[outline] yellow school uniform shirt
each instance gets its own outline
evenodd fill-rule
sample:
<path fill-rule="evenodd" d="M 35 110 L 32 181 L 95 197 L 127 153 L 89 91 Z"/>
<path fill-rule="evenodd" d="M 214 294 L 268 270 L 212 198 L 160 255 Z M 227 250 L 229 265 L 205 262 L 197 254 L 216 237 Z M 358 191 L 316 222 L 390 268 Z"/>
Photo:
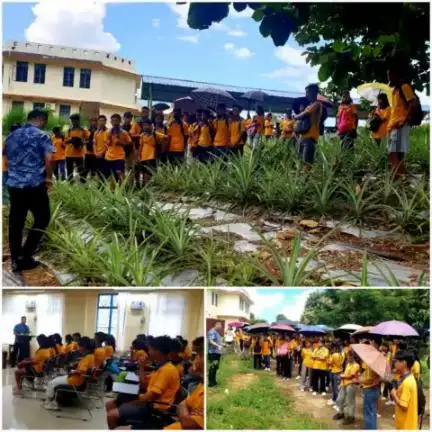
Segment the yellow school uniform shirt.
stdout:
<path fill-rule="evenodd" d="M 151 135 L 146 134 L 142 134 L 140 140 L 140 156 L 139 154 L 140 161 L 144 161 L 157 159 L 156 158 L 156 145 L 157 145 L 155 137 L 152 133 Z"/>
<path fill-rule="evenodd" d="M 93 141 L 94 149 L 96 156 L 101 157 L 105 155 L 106 149 L 105 145 L 108 141 L 109 136 L 109 132 L 108 129 L 102 129 L 96 131 L 93 137 Z"/>
<path fill-rule="evenodd" d="M 264 126 L 265 132 L 265 136 L 273 136 L 273 125 L 272 120 L 266 119 L 265 120 Z"/>
<path fill-rule="evenodd" d="M 192 351 L 189 345 L 187 345 L 184 351 L 180 353 L 179 352 L 179 356 L 184 360 L 187 360 L 191 358 L 192 356 Z"/>
<path fill-rule="evenodd" d="M 301 354 L 303 360 L 303 364 L 308 368 L 313 368 L 312 349 L 310 348 L 305 348 L 307 347 L 303 348 L 302 347 Z"/>
<path fill-rule="evenodd" d="M 282 132 L 282 136 L 286 138 L 287 137 L 292 137 L 294 131 L 294 127 L 295 121 L 291 119 L 292 120 L 287 119 L 283 119 L 281 123 Z"/>
<path fill-rule="evenodd" d="M 322 348 L 318 348 L 313 351 L 313 357 L 315 357 L 313 360 L 313 369 L 323 370 L 327 370 L 327 361 L 329 354 L 328 349 L 324 347 L 320 347 Z"/>
<path fill-rule="evenodd" d="M 401 405 L 406 409 L 404 410 L 398 405 L 395 406 L 395 421 L 397 430 L 418 430 L 418 404 L 417 385 L 413 375 L 410 374 L 409 376 L 405 378 L 396 391 L 398 397 Z"/>
<path fill-rule="evenodd" d="M 271 353 L 271 347 L 272 345 L 270 341 L 268 340 L 264 340 L 261 347 L 261 355 L 270 355 Z"/>
<path fill-rule="evenodd" d="M 65 346 L 63 345 L 57 344 L 56 346 L 56 350 L 58 354 L 64 354 L 65 352 Z"/>
<path fill-rule="evenodd" d="M 213 125 L 215 132 L 214 140 L 213 143 L 215 147 L 219 147 L 226 146 L 229 144 L 230 139 L 230 135 L 228 121 L 227 119 L 217 119 L 213 121 Z"/>
<path fill-rule="evenodd" d="M 256 117 L 257 125 L 256 132 L 258 135 L 262 135 L 264 131 L 264 125 L 265 121 L 264 116 L 261 115 Z"/>
<path fill-rule="evenodd" d="M 229 125 L 229 133 L 230 137 L 229 144 L 232 148 L 233 147 L 243 144 L 242 133 L 243 135 L 244 129 L 244 124 L 241 118 L 234 120 L 230 120 Z"/>
<path fill-rule="evenodd" d="M 106 352 L 104 347 L 99 347 L 95 349 L 94 354 L 94 363 L 96 368 L 100 368 L 103 364 L 105 360 L 106 356 Z"/>
<path fill-rule="evenodd" d="M 177 371 L 179 375 L 180 381 L 181 381 L 184 375 L 184 368 L 183 363 L 177 363 L 179 364 L 175 365 Z"/>
<path fill-rule="evenodd" d="M 204 388 L 203 384 L 199 384 L 188 396 L 185 400 L 186 405 L 188 409 L 191 414 L 191 418 L 196 424 L 198 429 L 204 429 Z M 164 428 L 170 430 L 182 430 L 181 422 L 176 422 Z"/>
<path fill-rule="evenodd" d="M 375 385 L 373 384 L 378 382 L 379 376 L 370 368 L 365 364 L 363 364 L 363 368 L 364 370 L 362 375 L 363 381 L 364 379 L 363 385 L 362 383 L 364 389 L 371 388 Z"/>
<path fill-rule="evenodd" d="M 180 387 L 180 381 L 179 374 L 175 366 L 171 362 L 167 362 L 157 370 L 155 372 L 151 373 L 147 391 L 158 395 L 154 404 L 153 405 L 154 408 L 160 411 L 167 411 L 173 403 L 176 395 Z"/>
<path fill-rule="evenodd" d="M 65 353 L 67 353 L 75 351 L 78 349 L 78 344 L 76 342 L 72 342 L 72 343 L 66 345 L 65 348 Z"/>
<path fill-rule="evenodd" d="M 309 130 L 305 133 L 300 135 L 303 140 L 304 139 L 310 138 L 316 141 L 319 139 L 320 133 L 319 124 L 322 113 L 322 105 L 318 102 L 314 102 L 305 109 L 305 112 L 310 115 L 310 122 L 311 126 Z"/>
<path fill-rule="evenodd" d="M 57 137 L 53 136 L 52 139 L 52 143 L 55 148 L 55 153 L 53 153 L 52 158 L 53 161 L 58 161 L 65 160 L 66 146 L 64 142 L 64 138 L 60 137 Z"/>
<path fill-rule="evenodd" d="M 183 124 L 180 124 L 176 122 L 173 122 L 169 125 L 168 130 L 169 142 L 169 146 L 168 150 L 172 152 L 183 152 L 185 149 L 185 141 L 186 135 L 183 128 Z"/>
<path fill-rule="evenodd" d="M 106 356 L 107 357 L 112 357 L 112 356 L 114 352 L 114 350 L 112 346 L 108 345 L 107 345 L 103 348 L 105 348 Z"/>
<path fill-rule="evenodd" d="M 358 363 L 354 362 L 352 363 L 347 363 L 343 374 L 351 377 L 358 374 L 360 370 L 360 366 Z M 353 382 L 353 378 L 342 378 L 341 381 L 341 385 L 343 386 L 347 386 Z"/>
<path fill-rule="evenodd" d="M 330 371 L 335 374 L 338 374 L 342 372 L 343 368 L 343 364 L 345 357 L 346 356 L 342 353 L 334 353 L 330 355 L 329 360 Z"/>
<path fill-rule="evenodd" d="M 80 138 L 84 141 L 83 145 L 78 148 L 76 148 L 70 143 L 66 145 L 66 149 L 65 156 L 68 157 L 84 157 L 86 150 L 86 145 L 85 141 L 89 139 L 90 135 L 89 131 L 84 128 L 79 129 L 71 129 L 66 132 L 65 136 L 65 140 L 75 137 Z"/>
<path fill-rule="evenodd" d="M 42 373 L 44 368 L 45 362 L 51 358 L 51 350 L 49 349 L 38 349 L 35 354 L 33 360 L 37 363 L 33 364 L 33 367 L 36 373 Z"/>
<path fill-rule="evenodd" d="M 55 349 L 53 348 L 49 348 L 50 355 L 51 357 L 55 357 L 57 354 Z"/>
<path fill-rule="evenodd" d="M 293 352 L 294 352 L 298 345 L 297 341 L 295 340 L 291 340 L 289 343 L 289 347 L 292 353 Z"/>
<path fill-rule="evenodd" d="M 420 371 L 421 373 L 420 363 L 416 360 L 413 365 L 411 369 L 411 372 L 415 378 L 415 379 L 419 380 L 420 378 Z"/>
<path fill-rule="evenodd" d="M 125 158 L 125 153 L 124 146 L 128 144 L 132 143 L 131 137 L 130 137 L 129 133 L 123 130 L 119 130 L 121 131 L 117 134 L 113 134 L 112 131 L 109 132 L 107 141 L 108 145 L 108 148 L 105 154 L 105 159 L 109 161 L 124 160 Z"/>
<path fill-rule="evenodd" d="M 394 88 L 392 92 L 392 106 L 390 118 L 388 125 L 388 131 L 394 129 L 398 124 L 402 123 L 406 123 L 408 114 L 408 110 L 407 106 L 401 96 L 399 88 Z M 400 89 L 403 93 L 407 102 L 412 101 L 415 97 L 414 93 L 411 86 L 407 84 L 403 84 Z"/>
<path fill-rule="evenodd" d="M 141 127 L 137 122 L 132 122 L 132 124 L 129 133 L 132 139 L 138 139 L 140 136 L 142 132 Z"/>
<path fill-rule="evenodd" d="M 382 121 L 379 127 L 378 131 L 374 132 L 371 133 L 371 137 L 374 139 L 381 139 L 386 136 L 388 127 L 388 123 L 391 115 L 391 109 L 392 108 L 388 107 L 383 109 L 381 108 L 377 108 L 376 110 L 376 114 L 380 117 Z"/>
<path fill-rule="evenodd" d="M 79 371 L 84 375 L 88 373 L 91 368 L 95 367 L 95 362 L 94 355 L 92 354 L 88 354 L 85 356 L 79 361 L 78 366 L 76 370 Z M 79 386 L 83 385 L 85 381 L 85 377 L 81 375 L 72 375 L 68 377 L 68 384 L 80 387 Z"/>
<path fill-rule="evenodd" d="M 202 124 L 199 128 L 199 134 L 198 138 L 197 145 L 201 147 L 208 147 L 212 146 L 212 140 L 210 130 L 210 126 L 208 125 Z"/>

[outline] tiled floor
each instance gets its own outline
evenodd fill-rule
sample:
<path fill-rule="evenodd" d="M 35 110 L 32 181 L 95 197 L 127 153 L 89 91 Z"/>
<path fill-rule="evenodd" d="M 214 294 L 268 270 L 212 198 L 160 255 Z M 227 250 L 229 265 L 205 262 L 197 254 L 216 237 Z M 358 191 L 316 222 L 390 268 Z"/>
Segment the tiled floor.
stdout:
<path fill-rule="evenodd" d="M 3 377 L 3 387 L 2 391 L 3 397 L 3 429 L 50 429 L 54 430 L 71 429 L 107 429 L 105 413 L 104 407 L 92 410 L 92 419 L 88 421 L 82 421 L 81 418 L 88 415 L 87 411 L 71 408 L 64 409 L 60 412 L 50 412 L 41 407 L 42 401 L 33 399 L 17 397 L 12 394 L 14 378 L 14 369 L 5 369 L 2 371 Z M 76 417 L 77 419 L 56 418 L 56 414 Z"/>

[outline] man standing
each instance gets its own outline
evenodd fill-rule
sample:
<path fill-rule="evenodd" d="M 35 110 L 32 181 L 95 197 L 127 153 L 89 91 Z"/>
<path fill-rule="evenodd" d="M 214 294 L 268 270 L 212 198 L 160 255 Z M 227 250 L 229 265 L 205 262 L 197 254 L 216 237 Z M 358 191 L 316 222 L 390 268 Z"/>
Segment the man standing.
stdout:
<path fill-rule="evenodd" d="M 21 322 L 15 326 L 13 331 L 15 336 L 15 342 L 14 351 L 19 354 L 16 356 L 16 360 L 19 362 L 26 359 L 30 357 L 30 338 L 27 336 L 30 336 L 30 330 L 26 323 L 26 316 L 21 316 Z"/>
<path fill-rule="evenodd" d="M 48 135 L 42 131 L 48 120 L 47 111 L 33 110 L 28 115 L 28 123 L 16 130 L 7 137 L 5 143 L 5 152 L 8 162 L 8 177 L 7 184 L 9 189 L 10 201 L 9 226 L 9 242 L 12 264 L 12 271 L 17 272 L 34 268 L 40 264 L 32 258 L 42 238 L 43 232 L 49 224 L 50 212 L 48 189 L 52 184 L 52 155 L 55 150 Z M 22 245 L 24 227 L 28 211 L 32 213 L 34 220 L 33 226 L 29 231 L 26 242 Z"/>
<path fill-rule="evenodd" d="M 208 341 L 208 356 L 209 364 L 208 381 L 208 386 L 212 387 L 217 385 L 216 377 L 220 362 L 222 351 L 222 339 L 220 333 L 222 329 L 222 322 L 216 322 L 213 328 L 209 331 L 207 335 Z"/>

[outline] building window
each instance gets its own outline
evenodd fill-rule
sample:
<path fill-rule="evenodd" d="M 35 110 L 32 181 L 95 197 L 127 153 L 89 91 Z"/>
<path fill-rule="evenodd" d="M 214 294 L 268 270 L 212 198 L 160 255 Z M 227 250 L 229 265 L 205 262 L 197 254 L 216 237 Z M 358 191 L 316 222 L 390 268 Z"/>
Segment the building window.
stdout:
<path fill-rule="evenodd" d="M 71 107 L 70 105 L 66 105 L 60 104 L 59 107 L 59 116 L 63 118 L 69 118 L 70 116 L 71 111 Z"/>
<path fill-rule="evenodd" d="M 74 85 L 74 68 L 70 67 L 64 67 L 63 84 L 63 86 L 68 87 L 73 87 Z"/>
<path fill-rule="evenodd" d="M 250 308 L 250 306 L 248 302 L 245 302 L 245 311 L 248 315 L 249 314 Z"/>
<path fill-rule="evenodd" d="M 27 82 L 28 78 L 28 62 L 17 61 L 16 68 L 16 79 L 14 79 L 18 82 Z"/>
<path fill-rule="evenodd" d="M 245 302 L 243 298 L 241 296 L 239 299 L 239 307 L 241 311 L 244 311 L 245 309 Z"/>
<path fill-rule="evenodd" d="M 34 75 L 34 83 L 43 84 L 45 83 L 45 79 L 46 65 L 44 64 L 35 64 Z"/>
<path fill-rule="evenodd" d="M 24 111 L 24 101 L 12 101 L 12 110 L 20 111 Z"/>
<path fill-rule="evenodd" d="M 39 103 L 35 102 L 34 104 L 33 102 L 33 110 L 37 110 L 36 109 L 40 110 L 44 110 L 45 108 L 45 103 Z"/>
<path fill-rule="evenodd" d="M 88 89 L 90 88 L 91 76 L 91 70 L 89 69 L 84 68 L 80 70 L 80 88 L 84 88 Z"/>
<path fill-rule="evenodd" d="M 218 306 L 218 294 L 214 292 L 212 292 L 211 295 L 212 295 L 211 302 L 212 306 Z"/>
<path fill-rule="evenodd" d="M 105 333 L 110 334 L 116 337 L 118 315 L 117 294 L 99 294 L 98 297 L 97 310 L 97 314 L 96 331 Z"/>

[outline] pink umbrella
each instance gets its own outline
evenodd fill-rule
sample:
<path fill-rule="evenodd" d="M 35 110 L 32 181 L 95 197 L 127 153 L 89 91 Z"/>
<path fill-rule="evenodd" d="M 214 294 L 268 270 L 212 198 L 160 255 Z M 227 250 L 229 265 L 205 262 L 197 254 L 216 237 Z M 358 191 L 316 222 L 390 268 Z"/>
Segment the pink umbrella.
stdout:
<path fill-rule="evenodd" d="M 351 347 L 356 354 L 366 363 L 368 367 L 386 381 L 391 381 L 392 377 L 391 368 L 390 363 L 387 358 L 371 345 L 365 344 L 351 344 Z"/>
<path fill-rule="evenodd" d="M 353 333 L 351 334 L 354 335 L 369 333 L 373 326 L 364 326 L 366 327 L 362 327 Z"/>
<path fill-rule="evenodd" d="M 370 329 L 370 333 L 375 334 L 388 336 L 401 337 L 414 337 L 419 336 L 418 332 L 411 326 L 405 322 L 393 320 L 394 321 L 389 321 L 383 322 Z"/>
<path fill-rule="evenodd" d="M 249 323 L 237 321 L 231 321 L 233 322 L 228 322 L 228 324 L 227 325 L 231 327 L 239 328 L 244 326 L 248 324 Z"/>
<path fill-rule="evenodd" d="M 292 327 L 288 325 L 280 324 L 274 324 L 276 325 L 272 325 L 269 330 L 273 331 L 288 332 L 296 332 L 296 330 Z"/>

